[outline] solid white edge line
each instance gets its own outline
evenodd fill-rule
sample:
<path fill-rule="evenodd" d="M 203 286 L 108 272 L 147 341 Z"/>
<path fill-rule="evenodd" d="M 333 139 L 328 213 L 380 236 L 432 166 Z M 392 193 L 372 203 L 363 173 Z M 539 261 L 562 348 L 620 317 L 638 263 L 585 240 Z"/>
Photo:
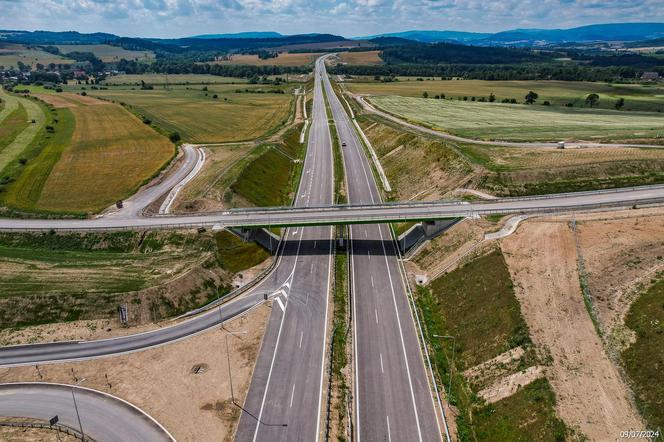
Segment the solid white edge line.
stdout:
<path fill-rule="evenodd" d="M 15 386 L 28 385 L 42 385 L 59 386 L 63 387 L 90 391 L 90 392 L 112 398 L 136 410 L 148 418 L 162 430 L 171 440 L 175 442 L 176 440 L 168 430 L 153 417 L 139 407 L 130 402 L 112 394 L 102 391 L 83 386 L 60 383 L 40 382 L 29 381 L 27 382 L 18 382 L 0 383 L 0 386 L 5 385 Z"/>
<path fill-rule="evenodd" d="M 285 308 L 281 300 L 281 298 L 277 297 L 276 299 L 278 304 L 282 311 L 283 312 L 285 312 Z"/>

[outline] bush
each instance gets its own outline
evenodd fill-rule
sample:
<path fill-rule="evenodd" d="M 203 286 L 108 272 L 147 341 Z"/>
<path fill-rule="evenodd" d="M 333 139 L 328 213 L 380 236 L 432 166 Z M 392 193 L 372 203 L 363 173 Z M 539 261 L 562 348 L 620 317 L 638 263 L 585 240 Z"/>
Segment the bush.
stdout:
<path fill-rule="evenodd" d="M 150 125 L 151 124 L 151 120 L 150 119 L 143 116 L 142 119 L 143 123 L 147 125 Z"/>
<path fill-rule="evenodd" d="M 63 92 L 63 89 L 60 87 L 58 87 L 54 90 L 58 93 Z"/>
<path fill-rule="evenodd" d="M 179 133 L 177 132 L 173 132 L 169 135 L 169 139 L 173 142 L 177 142 L 181 140 L 181 137 Z"/>
<path fill-rule="evenodd" d="M 550 102 L 548 100 L 544 100 L 542 104 L 546 106 L 550 106 Z"/>
<path fill-rule="evenodd" d="M 217 93 L 216 95 L 215 93 L 212 97 L 213 99 L 217 99 L 218 97 Z"/>
<path fill-rule="evenodd" d="M 88 94 L 84 91 L 80 93 L 81 96 L 85 96 Z"/>

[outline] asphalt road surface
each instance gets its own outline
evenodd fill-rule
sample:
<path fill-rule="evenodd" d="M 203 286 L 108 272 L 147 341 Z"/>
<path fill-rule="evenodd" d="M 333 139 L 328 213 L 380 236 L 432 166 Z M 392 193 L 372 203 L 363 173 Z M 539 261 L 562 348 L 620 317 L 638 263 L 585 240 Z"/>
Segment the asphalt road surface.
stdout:
<path fill-rule="evenodd" d="M 380 441 L 440 441 L 442 436 L 418 338 L 406 291 L 399 266 L 395 244 L 388 225 L 369 224 L 350 226 L 355 376 L 355 435 L 357 440 Z M 350 204 L 370 204 L 382 202 L 368 161 L 353 125 L 326 77 L 325 85 L 340 141 L 346 144 L 342 149 Z"/>
<path fill-rule="evenodd" d="M 281 284 L 273 308 L 240 420 L 236 437 L 236 441 L 314 441 L 319 439 L 322 429 L 322 417 L 327 324 L 332 265 L 333 228 L 327 226 L 320 227 L 292 228 L 286 230 L 283 256 L 275 274 L 275 282 Z M 295 207 L 331 204 L 333 196 L 333 161 L 331 143 L 322 93 L 320 76 L 316 74 L 314 89 L 312 118 L 307 151 L 298 192 L 295 201 Z M 316 73 L 323 62 L 320 58 L 316 63 Z"/>
<path fill-rule="evenodd" d="M 44 231 L 52 229 L 67 231 L 94 231 L 140 229 L 188 229 L 200 227 L 237 227 L 296 226 L 408 221 L 441 219 L 498 213 L 513 213 L 517 214 L 587 210 L 604 207 L 623 207 L 664 201 L 664 184 L 630 188 L 548 195 L 537 197 L 507 198 L 488 201 L 465 202 L 461 201 L 406 202 L 377 204 L 366 203 L 350 206 L 339 206 L 317 203 L 311 198 L 311 203 L 304 208 L 299 201 L 297 207 L 235 209 L 220 213 L 125 218 L 104 217 L 93 219 L 20 219 L 0 218 L 0 231 Z M 313 177 L 313 192 L 326 180 Z"/>
<path fill-rule="evenodd" d="M 10 383 L 0 385 L 0 416 L 32 418 L 47 422 L 57 414 L 60 424 L 69 427 L 80 433 L 80 426 L 86 436 L 100 442 L 120 442 L 131 441 L 142 442 L 175 441 L 169 432 L 143 411 L 122 400 L 98 391 L 69 385 L 41 383 Z M 72 390 L 74 391 L 76 403 L 80 417 L 80 425 L 77 417 Z"/>

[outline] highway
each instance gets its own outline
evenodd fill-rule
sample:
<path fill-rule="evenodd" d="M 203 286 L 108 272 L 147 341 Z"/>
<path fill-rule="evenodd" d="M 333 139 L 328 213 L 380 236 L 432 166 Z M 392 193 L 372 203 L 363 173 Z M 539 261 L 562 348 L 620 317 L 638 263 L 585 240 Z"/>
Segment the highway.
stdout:
<path fill-rule="evenodd" d="M 340 206 L 315 201 L 314 197 L 306 206 L 299 204 L 295 207 L 235 209 L 219 213 L 209 213 L 139 217 L 103 217 L 92 219 L 22 219 L 0 218 L 0 231 L 47 231 L 52 229 L 66 231 L 98 231 L 136 229 L 188 229 L 200 227 L 213 228 L 229 227 L 302 226 L 431 220 L 498 213 L 512 213 L 519 214 L 587 210 L 605 207 L 626 207 L 636 204 L 646 204 L 664 201 L 664 184 L 629 188 L 548 195 L 537 197 L 505 198 L 496 200 L 467 202 L 459 201 L 376 203 L 364 202 L 346 206 Z M 320 185 L 321 179 L 315 183 Z M 289 236 L 289 240 L 296 239 Z"/>
<path fill-rule="evenodd" d="M 434 441 L 443 439 L 440 428 L 413 318 L 398 261 L 396 248 L 388 225 L 383 224 L 351 225 L 350 231 L 354 358 L 355 362 L 354 396 L 355 404 L 354 411 L 356 440 Z M 342 149 L 349 202 L 356 204 L 374 204 L 382 201 L 368 161 L 354 127 L 326 76 L 325 85 L 340 141 L 346 144 Z"/>
<path fill-rule="evenodd" d="M 102 392 L 82 387 L 60 384 L 38 383 L 10 383 L 0 385 L 0 416 L 32 418 L 47 422 L 54 416 L 58 416 L 60 425 L 64 425 L 80 433 L 81 425 L 85 436 L 100 442 L 118 442 L 131 441 L 140 442 L 175 441 L 169 432 L 143 411 L 127 402 Z M 80 417 L 80 427 L 71 391 L 75 391 L 76 404 Z"/>
<path fill-rule="evenodd" d="M 326 337 L 332 264 L 333 229 L 327 225 L 319 227 L 293 228 L 285 230 L 286 241 L 280 262 L 273 278 L 279 286 L 277 296 L 260 351 L 236 435 L 236 441 L 316 441 L 322 433 L 322 421 L 325 357 L 327 345 Z M 295 200 L 295 207 L 332 204 L 334 186 L 332 149 L 321 85 L 320 75 L 316 74 L 314 86 L 312 121 L 300 185 Z M 323 64 L 323 58 L 318 58 L 316 72 Z"/>

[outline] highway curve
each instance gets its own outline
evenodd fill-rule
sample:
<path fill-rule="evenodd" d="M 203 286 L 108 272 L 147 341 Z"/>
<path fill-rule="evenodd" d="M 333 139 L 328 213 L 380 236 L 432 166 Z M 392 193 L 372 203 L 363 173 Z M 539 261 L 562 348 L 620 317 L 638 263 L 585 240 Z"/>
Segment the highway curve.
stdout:
<path fill-rule="evenodd" d="M 100 442 L 123 442 L 128 441 L 143 442 L 173 441 L 175 440 L 167 430 L 146 413 L 128 402 L 105 393 L 87 388 L 62 384 L 40 383 L 0 383 L 0 416 L 11 417 L 33 418 L 46 422 L 57 415 L 59 419 L 59 424 L 70 428 L 79 433 L 81 426 L 85 436 Z M 76 405 L 80 416 L 80 427 L 76 412 L 72 391 L 75 392 Z"/>

